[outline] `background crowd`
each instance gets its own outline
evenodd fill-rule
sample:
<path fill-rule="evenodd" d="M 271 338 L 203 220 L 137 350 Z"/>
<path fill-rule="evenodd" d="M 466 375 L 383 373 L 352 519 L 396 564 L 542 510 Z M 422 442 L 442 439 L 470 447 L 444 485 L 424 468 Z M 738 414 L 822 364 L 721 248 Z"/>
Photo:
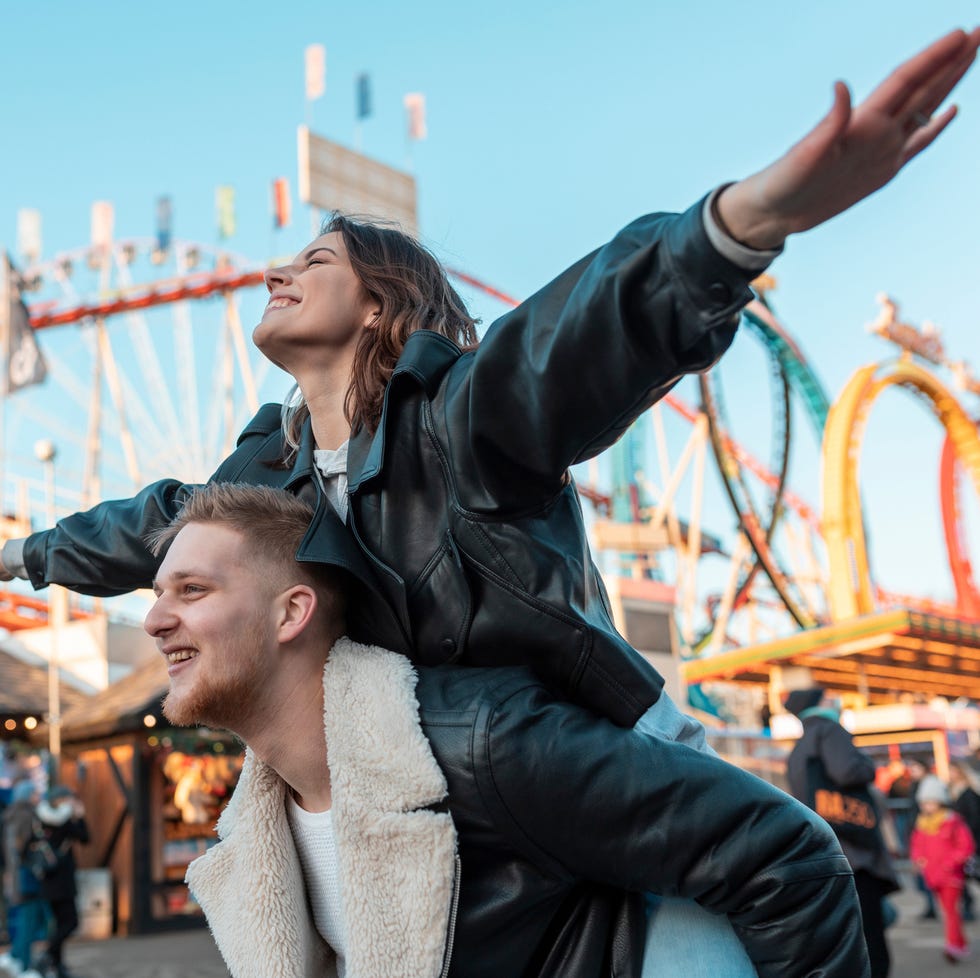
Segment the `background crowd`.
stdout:
<path fill-rule="evenodd" d="M 75 843 L 87 843 L 89 836 L 82 804 L 68 787 L 55 786 L 41 797 L 33 781 L 26 779 L 14 783 L 0 822 L 2 833 L 3 904 L 5 908 L 5 927 L 10 947 L 0 958 L 0 965 L 13 975 L 23 978 L 72 978 L 62 959 L 63 944 L 78 926 Z"/>
<path fill-rule="evenodd" d="M 921 920 L 941 919 L 944 929 L 943 958 L 954 965 L 972 956 L 963 923 L 974 920 L 973 899 L 969 889 L 969 879 L 980 880 L 975 854 L 980 840 L 980 756 L 950 761 L 948 782 L 943 780 L 920 758 L 896 759 L 881 767 L 854 745 L 851 735 L 840 723 L 840 701 L 826 690 L 817 687 L 789 692 L 784 707 L 800 719 L 804 731 L 787 760 L 787 774 L 791 793 L 829 821 L 854 872 L 873 978 L 887 978 L 891 968 L 886 930 L 897 917 L 889 896 L 902 887 L 898 867 L 907 867 L 909 880 L 924 896 Z"/>

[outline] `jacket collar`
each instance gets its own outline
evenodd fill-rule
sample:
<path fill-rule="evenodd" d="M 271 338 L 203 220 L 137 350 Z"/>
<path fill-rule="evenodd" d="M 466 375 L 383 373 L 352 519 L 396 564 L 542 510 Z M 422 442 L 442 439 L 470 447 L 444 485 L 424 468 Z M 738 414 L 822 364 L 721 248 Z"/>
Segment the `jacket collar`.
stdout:
<path fill-rule="evenodd" d="M 345 925 L 348 929 L 347 978 L 436 978 L 440 973 L 447 937 L 454 882 L 456 838 L 450 815 L 430 808 L 446 798 L 446 782 L 420 726 L 415 691 L 417 676 L 409 661 L 400 655 L 341 639 L 333 649 L 324 671 L 324 714 Z M 285 785 L 273 770 L 248 752 L 237 788 L 217 827 L 222 841 L 188 867 L 187 882 L 205 911 L 215 939 L 234 978 L 309 978 L 336 975 L 332 953 L 316 933 L 307 905 L 301 871 L 285 813 Z"/>
<path fill-rule="evenodd" d="M 372 435 L 363 429 L 351 438 L 348 457 L 348 485 L 351 492 L 356 491 L 363 484 L 378 475 L 383 467 L 385 452 L 385 436 L 388 423 L 390 399 L 406 384 L 413 384 L 423 389 L 430 400 L 434 396 L 445 373 L 462 354 L 460 348 L 449 339 L 431 330 L 417 330 L 409 336 L 390 379 L 384 395 L 381 418 L 376 432 Z"/>
<path fill-rule="evenodd" d="M 315 446 L 311 421 L 308 416 L 301 428 L 299 444 L 293 464 L 290 476 L 284 487 L 290 490 L 298 481 L 313 477 L 314 463 L 313 453 Z"/>

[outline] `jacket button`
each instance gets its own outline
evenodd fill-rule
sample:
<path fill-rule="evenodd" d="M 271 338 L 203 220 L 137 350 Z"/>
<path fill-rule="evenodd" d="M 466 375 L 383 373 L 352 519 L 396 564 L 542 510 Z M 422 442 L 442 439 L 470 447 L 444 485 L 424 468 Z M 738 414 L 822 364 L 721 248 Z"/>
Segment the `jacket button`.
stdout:
<path fill-rule="evenodd" d="M 732 297 L 730 288 L 724 282 L 714 282 L 708 288 L 708 294 L 712 301 L 718 305 L 724 305 L 730 302 Z"/>
<path fill-rule="evenodd" d="M 455 640 L 451 638 L 446 638 L 441 641 L 440 649 L 445 659 L 450 659 L 455 653 L 457 645 Z"/>

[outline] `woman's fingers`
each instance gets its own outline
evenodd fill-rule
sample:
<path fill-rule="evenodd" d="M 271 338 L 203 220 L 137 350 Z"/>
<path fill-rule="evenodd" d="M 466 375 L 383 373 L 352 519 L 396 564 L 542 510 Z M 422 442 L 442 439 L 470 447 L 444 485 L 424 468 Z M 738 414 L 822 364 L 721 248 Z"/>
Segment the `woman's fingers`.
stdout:
<path fill-rule="evenodd" d="M 870 94 L 864 104 L 874 111 L 893 116 L 909 111 L 909 106 L 921 96 L 923 88 L 934 86 L 940 75 L 944 74 L 951 64 L 963 58 L 972 58 L 980 41 L 980 30 L 975 30 L 969 34 L 961 30 L 955 30 L 944 36 L 898 67 Z M 947 95 L 952 85 L 945 90 Z"/>
<path fill-rule="evenodd" d="M 915 130 L 909 138 L 904 148 L 901 162 L 902 166 L 929 146 L 950 123 L 957 114 L 957 106 L 954 105 L 945 110 L 942 114 L 931 119 L 929 123 Z"/>

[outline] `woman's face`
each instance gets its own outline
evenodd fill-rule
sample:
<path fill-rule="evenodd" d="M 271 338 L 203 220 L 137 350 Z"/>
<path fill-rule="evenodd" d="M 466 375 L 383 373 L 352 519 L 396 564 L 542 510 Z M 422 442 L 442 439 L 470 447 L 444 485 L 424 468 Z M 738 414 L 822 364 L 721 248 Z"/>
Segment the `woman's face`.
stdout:
<path fill-rule="evenodd" d="M 299 253 L 290 264 L 266 270 L 265 280 L 270 296 L 261 321 L 253 332 L 253 340 L 265 356 L 294 375 L 298 366 L 326 366 L 352 352 L 363 329 L 371 326 L 380 310 L 379 304 L 367 293 L 351 266 L 341 233 L 333 232 L 318 237 Z"/>

